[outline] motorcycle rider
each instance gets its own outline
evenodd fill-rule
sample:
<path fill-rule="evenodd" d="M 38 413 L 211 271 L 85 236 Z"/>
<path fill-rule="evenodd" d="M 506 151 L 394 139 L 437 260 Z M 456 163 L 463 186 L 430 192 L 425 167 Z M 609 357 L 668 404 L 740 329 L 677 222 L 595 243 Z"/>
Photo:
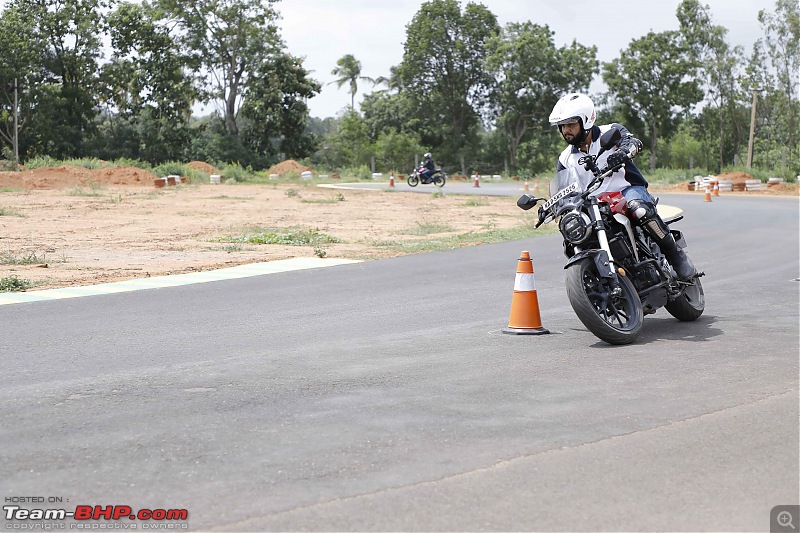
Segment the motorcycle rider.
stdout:
<path fill-rule="evenodd" d="M 549 118 L 550 124 L 558 127 L 563 138 L 570 145 L 558 156 L 556 172 L 573 167 L 584 187 L 595 177 L 577 161 L 585 154 L 598 155 L 597 164 L 600 168 L 624 163 L 623 167 L 606 177 L 603 183 L 591 196 L 596 196 L 604 192 L 621 192 L 625 198 L 630 217 L 647 231 L 660 248 L 681 280 L 690 280 L 696 275 L 695 268 L 686 254 L 676 243 L 667 226 L 656 211 L 655 201 L 647 190 L 648 182 L 631 160 L 644 146 L 621 124 L 595 125 L 596 113 L 594 104 L 588 96 L 580 93 L 569 93 L 558 100 Z M 610 150 L 600 154 L 600 135 L 613 128 L 620 132 L 621 140 L 617 143 L 615 152 Z"/>
<path fill-rule="evenodd" d="M 432 158 L 432 154 L 428 152 L 423 155 L 423 157 L 425 160 L 420 167 L 420 170 L 424 168 L 426 170 L 421 171 L 421 175 L 422 183 L 427 184 L 431 182 L 436 166 L 434 161 Z"/>

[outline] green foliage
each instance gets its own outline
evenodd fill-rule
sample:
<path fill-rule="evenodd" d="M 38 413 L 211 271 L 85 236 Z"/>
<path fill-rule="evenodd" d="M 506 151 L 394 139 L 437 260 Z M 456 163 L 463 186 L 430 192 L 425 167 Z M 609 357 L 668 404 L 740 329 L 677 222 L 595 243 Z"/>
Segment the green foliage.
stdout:
<path fill-rule="evenodd" d="M 678 32 L 669 31 L 660 33 L 649 32 L 646 36 L 632 41 L 628 47 L 622 51 L 621 57 L 603 65 L 603 78 L 619 105 L 626 118 L 639 117 L 645 125 L 640 134 L 649 146 L 651 153 L 650 168 L 655 169 L 658 142 L 659 138 L 671 135 L 678 122 L 679 116 L 678 110 L 685 110 L 702 99 L 702 93 L 697 80 L 693 75 L 697 68 L 697 62 L 687 53 L 687 49 Z"/>
<path fill-rule="evenodd" d="M 25 291 L 34 284 L 30 281 L 25 279 L 19 278 L 15 275 L 0 278 L 0 292 L 16 292 Z"/>
<path fill-rule="evenodd" d="M 201 182 L 208 183 L 209 174 L 199 169 L 193 168 L 187 164 L 173 161 L 164 163 L 153 168 L 151 172 L 160 177 L 165 177 L 171 175 L 175 175 L 189 178 L 188 181 L 196 183 Z"/>
<path fill-rule="evenodd" d="M 14 216 L 24 218 L 24 215 L 18 211 L 17 211 L 13 209 L 0 206 L 0 216 Z"/>
<path fill-rule="evenodd" d="M 365 123 L 355 111 L 349 110 L 340 118 L 338 130 L 329 135 L 322 149 L 318 154 L 323 164 L 333 168 L 341 168 L 369 164 L 373 152 Z"/>
<path fill-rule="evenodd" d="M 222 242 L 238 243 L 283 245 L 300 246 L 306 246 L 310 245 L 315 246 L 341 242 L 341 240 L 335 237 L 321 233 L 316 229 L 304 227 L 293 227 L 285 229 L 259 228 L 253 228 L 244 235 L 237 237 L 227 237 L 219 239 Z"/>
<path fill-rule="evenodd" d="M 349 86 L 349 91 L 351 98 L 351 109 L 354 109 L 354 98 L 358 91 L 358 80 L 370 81 L 373 85 L 377 82 L 372 78 L 361 75 L 361 63 L 351 54 L 346 54 L 337 61 L 337 65 L 330 74 L 339 77 L 330 84 L 336 83 L 337 88 L 341 88 L 346 82 Z"/>
<path fill-rule="evenodd" d="M 422 236 L 441 233 L 446 233 L 454 231 L 454 228 L 445 224 L 425 222 L 417 222 L 415 227 L 409 228 L 401 233 L 412 235 Z"/>
<path fill-rule="evenodd" d="M 37 255 L 35 251 L 33 251 L 21 256 L 17 256 L 9 252 L 7 252 L 0 254 L 0 265 L 30 265 L 47 264 L 46 257 Z"/>
<path fill-rule="evenodd" d="M 424 253 L 433 251 L 455 249 L 463 246 L 532 238 L 539 236 L 558 233 L 556 224 L 549 224 L 534 230 L 535 217 L 523 218 L 521 223 L 513 228 L 499 229 L 492 227 L 487 227 L 485 231 L 470 232 L 454 235 L 443 236 L 439 238 L 429 238 L 418 241 L 390 240 L 384 241 L 376 241 L 372 243 L 377 247 L 400 253 Z"/>
<path fill-rule="evenodd" d="M 592 78 L 598 72 L 599 64 L 596 58 L 596 47 L 587 47 L 574 42 L 568 47 L 556 48 L 553 37 L 554 33 L 546 26 L 526 22 L 509 24 L 488 42 L 487 66 L 499 81 L 495 98 L 498 125 L 504 133 L 509 165 L 513 168 L 518 168 L 518 152 L 520 145 L 536 136 L 546 135 L 538 125 L 548 116 L 554 103 L 562 94 L 572 91 L 584 91 L 588 88 Z"/>
<path fill-rule="evenodd" d="M 494 80 L 484 67 L 487 55 L 486 42 L 500 31 L 496 17 L 484 5 L 468 2 L 463 11 L 457 0 L 431 0 L 424 3 L 407 26 L 403 60 L 397 70 L 403 89 L 427 122 L 420 131 L 422 144 L 434 150 L 442 149 L 447 159 L 456 160 L 467 156 L 467 151 L 477 131 L 483 110 L 488 103 Z"/>
<path fill-rule="evenodd" d="M 221 170 L 227 182 L 233 181 L 238 183 L 247 181 L 253 174 L 250 168 L 246 169 L 238 164 L 226 164 Z"/>
<path fill-rule="evenodd" d="M 177 39 L 180 48 L 188 51 L 190 63 L 195 73 L 202 81 L 201 93 L 204 98 L 214 100 L 221 113 L 220 117 L 225 133 L 234 138 L 238 138 L 240 130 L 238 119 L 239 99 L 246 94 L 252 80 L 257 77 L 261 67 L 272 59 L 280 50 L 281 44 L 275 23 L 278 16 L 271 3 L 258 0 L 156 0 L 155 6 L 182 30 Z"/>
<path fill-rule="evenodd" d="M 106 0 L 9 0 L 0 11 L 0 147 L 3 168 L 14 169 L 14 82 L 17 86 L 20 160 L 29 169 L 68 163 L 96 169 L 107 161 L 146 168 L 179 161 L 204 160 L 219 166 L 234 165 L 228 179 L 256 182 L 269 179 L 250 170 L 262 170 L 283 159 L 309 158 L 305 164 L 366 179 L 374 156 L 376 170 L 408 172 L 416 156 L 429 150 L 448 172 L 510 173 L 520 175 L 549 174 L 563 142 L 546 121 L 556 97 L 571 90 L 586 91 L 597 70 L 596 50 L 589 39 L 556 47 L 557 36 L 546 26 L 529 21 L 513 22 L 500 29 L 495 15 L 481 3 L 456 0 L 425 0 L 407 25 L 403 55 L 386 77 L 368 78 L 354 55 L 344 55 L 333 67 L 335 83 L 347 88 L 351 106 L 337 118 L 309 119 L 307 101 L 320 92 L 320 85 L 280 40 L 274 0 L 161 0 L 117 3 Z M 695 167 L 717 172 L 747 159 L 750 116 L 755 94 L 754 171 L 792 179 L 800 172 L 800 71 L 800 7 L 795 0 L 777 0 L 757 16 L 763 34 L 749 55 L 728 43 L 728 30 L 714 22 L 710 9 L 699 0 L 681 0 L 675 14 L 680 31 L 653 32 L 634 40 L 601 70 L 609 93 L 593 96 L 598 107 L 598 123 L 620 122 L 646 143 L 649 152 L 639 157 L 638 166 L 662 167 Z M 379 89 L 363 97 L 360 116 L 353 101 L 363 81 Z M 192 106 L 202 103 L 215 110 L 207 117 L 191 118 Z M 299 182 L 299 176 L 283 176 L 278 182 Z M 111 44 L 104 59 L 101 43 Z M 192 176 L 196 171 L 165 172 Z"/>
<path fill-rule="evenodd" d="M 414 164 L 414 156 L 420 154 L 426 150 L 421 146 L 418 134 L 412 133 L 398 133 L 392 130 L 380 134 L 374 146 L 378 170 L 386 172 L 401 169 L 399 170 L 411 169 Z"/>
<path fill-rule="evenodd" d="M 364 165 L 356 167 L 346 167 L 341 169 L 341 173 L 342 177 L 347 179 L 368 180 L 372 180 L 372 174 L 371 169 Z"/>
<path fill-rule="evenodd" d="M 668 148 L 669 156 L 668 163 L 671 168 L 690 168 L 700 162 L 704 155 L 702 142 L 693 136 L 689 123 L 683 123 L 671 140 Z"/>
<path fill-rule="evenodd" d="M 308 108 L 306 101 L 319 93 L 321 86 L 309 77 L 310 72 L 303 68 L 301 59 L 283 53 L 275 54 L 268 62 L 258 66 L 258 75 L 252 77 L 243 109 L 243 115 L 247 121 L 242 134 L 246 144 L 257 153 L 267 156 L 274 156 L 281 152 L 288 158 L 298 159 L 310 155 L 316 148 L 318 137 L 305 129 L 308 123 Z"/>

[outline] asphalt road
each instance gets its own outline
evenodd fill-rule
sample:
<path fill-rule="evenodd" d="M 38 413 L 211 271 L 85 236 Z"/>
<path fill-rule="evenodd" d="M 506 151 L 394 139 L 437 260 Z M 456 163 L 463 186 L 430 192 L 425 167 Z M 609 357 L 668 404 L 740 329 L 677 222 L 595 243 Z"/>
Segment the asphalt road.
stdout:
<path fill-rule="evenodd" d="M 491 196 L 517 196 L 525 192 L 524 182 L 503 182 L 491 180 L 480 181 L 479 187 L 474 187 L 474 182 L 456 181 L 448 181 L 442 189 L 431 184 L 424 185 L 420 184 L 412 188 L 404 181 L 397 180 L 393 189 L 386 181 L 361 182 L 319 185 L 326 188 L 347 189 L 365 189 L 404 192 L 410 192 L 424 194 L 430 194 L 437 192 L 444 194 L 461 194 Z M 539 183 L 540 191 L 533 191 L 534 181 L 529 181 L 527 193 L 545 195 L 549 186 L 547 182 Z"/>
<path fill-rule="evenodd" d="M 694 323 L 679 323 L 662 310 L 645 318 L 645 330 L 636 345 L 611 347 L 585 331 L 565 299 L 562 247 L 557 235 L 380 261 L 132 293 L 0 306 L 2 383 L 0 397 L 0 497 L 62 498 L 62 502 L 16 504 L 28 508 L 123 505 L 138 509 L 187 509 L 189 530 L 461 531 L 489 530 L 540 531 L 654 530 L 769 531 L 772 506 L 799 503 L 798 377 L 800 264 L 798 198 L 721 197 L 707 204 L 699 194 L 662 196 L 662 201 L 685 209 L 682 223 L 692 259 L 705 274 L 706 313 Z M 521 250 L 532 252 L 542 321 L 553 334 L 536 337 L 505 335 L 517 261 Z M 123 527 L 149 524 L 122 520 L 108 525 Z"/>

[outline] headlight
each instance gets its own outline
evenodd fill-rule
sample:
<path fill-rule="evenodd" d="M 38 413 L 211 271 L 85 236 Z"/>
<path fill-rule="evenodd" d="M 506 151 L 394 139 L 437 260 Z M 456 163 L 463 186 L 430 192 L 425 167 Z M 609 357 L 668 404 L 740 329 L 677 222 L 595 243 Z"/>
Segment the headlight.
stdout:
<path fill-rule="evenodd" d="M 589 236 L 591 232 L 590 221 L 587 215 L 577 211 L 572 211 L 563 215 L 559 223 L 559 229 L 566 240 L 573 244 L 578 244 L 584 242 Z"/>

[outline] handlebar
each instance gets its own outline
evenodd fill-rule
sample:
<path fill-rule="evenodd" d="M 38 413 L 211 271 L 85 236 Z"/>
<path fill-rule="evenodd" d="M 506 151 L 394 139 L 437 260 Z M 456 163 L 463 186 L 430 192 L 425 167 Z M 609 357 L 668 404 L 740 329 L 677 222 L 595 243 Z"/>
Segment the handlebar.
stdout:
<path fill-rule="evenodd" d="M 602 185 L 604 179 L 614 173 L 625 165 L 624 161 L 616 165 L 606 167 L 602 169 L 598 168 L 596 164 L 597 156 L 591 155 L 586 155 L 578 160 L 579 164 L 583 165 L 586 170 L 592 172 L 594 177 L 581 196 L 585 199 L 598 188 Z M 517 200 L 517 205 L 524 210 L 528 210 L 535 206 L 540 201 L 545 201 L 547 198 L 538 198 L 524 194 Z M 543 206 L 539 206 L 539 219 L 533 228 L 537 229 L 547 220 L 548 216 L 543 210 Z"/>

